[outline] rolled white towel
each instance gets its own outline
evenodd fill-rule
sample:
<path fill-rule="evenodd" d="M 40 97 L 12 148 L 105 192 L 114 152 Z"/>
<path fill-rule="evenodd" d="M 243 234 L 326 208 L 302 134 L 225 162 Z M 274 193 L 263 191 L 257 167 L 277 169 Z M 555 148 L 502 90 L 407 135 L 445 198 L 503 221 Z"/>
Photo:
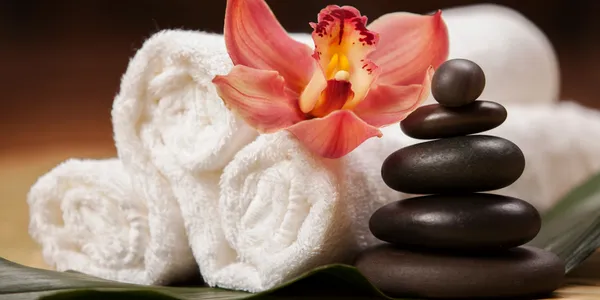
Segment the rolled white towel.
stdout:
<path fill-rule="evenodd" d="M 256 138 L 257 133 L 232 115 L 218 96 L 212 81 L 215 75 L 226 74 L 232 66 L 221 35 L 179 30 L 166 30 L 153 35 L 137 53 L 130 63 L 121 83 L 121 89 L 114 102 L 112 116 L 117 150 L 126 170 L 131 174 L 134 189 L 148 201 L 150 239 L 161 243 L 151 243 L 146 250 L 146 259 L 159 271 L 146 283 L 159 284 L 167 283 L 175 276 L 183 276 L 198 269 L 194 256 L 204 258 L 207 254 L 198 249 L 203 249 L 196 230 L 210 230 L 201 224 L 211 220 L 211 211 L 204 208 L 203 202 L 218 198 L 218 177 L 222 169 L 239 149 Z M 189 244 L 196 245 L 193 253 Z"/>
<path fill-rule="evenodd" d="M 305 150 L 293 136 L 285 131 L 269 135 L 263 135 L 240 151 L 225 169 L 220 181 L 221 191 L 218 207 L 218 215 L 213 216 L 212 224 L 220 223 L 225 236 L 211 237 L 206 243 L 227 245 L 224 249 L 205 259 L 218 260 L 220 264 L 215 264 L 203 274 L 209 285 L 256 292 L 265 290 L 292 278 L 319 265 L 338 262 L 349 262 L 360 249 L 374 242 L 374 238 L 368 233 L 368 217 L 381 204 L 399 199 L 399 194 L 385 186 L 379 175 L 381 165 L 386 154 L 393 150 L 381 148 L 391 144 L 369 141 L 344 158 L 337 160 L 322 159 Z M 215 201 L 203 203 L 204 208 L 217 205 Z"/>
<path fill-rule="evenodd" d="M 518 12 L 507 7 L 491 4 L 481 4 L 444 9 L 442 15 L 447 25 L 450 43 L 449 59 L 460 58 L 472 60 L 481 66 L 486 76 L 486 86 L 480 98 L 494 101 L 504 104 L 537 104 L 558 102 L 560 90 L 560 73 L 558 60 L 552 45 L 544 33 L 532 22 Z M 426 103 L 434 103 L 431 94 Z"/>
<path fill-rule="evenodd" d="M 147 208 L 143 199 L 133 192 L 129 178 L 118 158 L 98 161 L 72 159 L 62 163 L 39 179 L 31 188 L 27 199 L 30 210 L 30 220 L 29 231 L 32 238 L 42 246 L 44 259 L 51 266 L 60 271 L 74 270 L 107 279 L 133 283 L 143 282 L 151 270 L 144 260 L 144 249 L 148 246 Z"/>
<path fill-rule="evenodd" d="M 231 67 L 222 36 L 188 31 L 169 30 L 159 33 L 146 42 L 131 63 L 124 77 L 120 94 L 116 98 L 113 108 L 113 121 L 118 152 L 126 168 L 132 175 L 134 187 L 148 199 L 150 210 L 150 233 L 160 240 L 168 229 L 172 238 L 183 239 L 183 226 L 195 258 L 205 279 L 210 282 L 217 272 L 230 263 L 229 255 L 234 255 L 225 239 L 218 218 L 219 181 L 224 166 L 231 160 L 234 153 L 257 137 L 256 132 L 237 120 L 224 106 L 210 82 L 215 75 L 227 73 Z M 166 264 L 164 274 L 181 273 L 183 263 L 191 266 L 187 252 L 179 255 L 165 255 L 163 260 Z M 305 34 L 293 34 L 294 38 L 306 42 L 310 40 L 310 36 Z M 162 251 L 174 251 L 163 246 Z"/>
<path fill-rule="evenodd" d="M 561 102 L 548 106 L 543 105 L 527 107 L 512 105 L 507 105 L 508 117 L 506 123 L 486 133 L 509 139 L 520 147 L 525 156 L 526 166 L 523 175 L 512 185 L 496 192 L 497 193 L 520 198 L 531 203 L 539 210 L 544 212 L 555 205 L 558 201 L 570 191 L 600 171 L 600 111 L 582 106 L 573 102 Z"/>

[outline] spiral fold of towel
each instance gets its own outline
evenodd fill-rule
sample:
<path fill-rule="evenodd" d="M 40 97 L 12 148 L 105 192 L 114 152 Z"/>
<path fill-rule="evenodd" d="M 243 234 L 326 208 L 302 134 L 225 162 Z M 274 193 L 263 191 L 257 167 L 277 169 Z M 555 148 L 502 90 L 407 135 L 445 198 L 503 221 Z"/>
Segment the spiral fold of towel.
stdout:
<path fill-rule="evenodd" d="M 221 191 L 218 207 L 218 214 L 229 250 L 220 269 L 210 270 L 205 276 L 208 283 L 216 286 L 257 292 L 273 287 L 317 266 L 337 262 L 352 262 L 355 253 L 374 239 L 367 237 L 366 222 L 378 203 L 386 203 L 395 199 L 397 194 L 378 182 L 378 177 L 370 176 L 379 172 L 382 158 L 371 152 L 372 147 L 383 145 L 364 145 L 348 156 L 339 160 L 329 160 L 316 157 L 302 147 L 292 135 L 285 131 L 270 135 L 263 135 L 240 151 L 225 169 L 220 181 Z"/>
<path fill-rule="evenodd" d="M 134 193 L 127 173 L 118 159 L 110 159 L 97 161 L 72 159 L 62 163 L 36 181 L 28 195 L 28 202 L 30 209 L 30 234 L 35 241 L 42 245 L 43 255 L 47 263 L 60 271 L 72 270 L 90 274 L 107 279 L 132 283 L 146 282 L 148 273 L 152 272 L 144 261 L 144 249 L 148 245 L 149 237 L 146 203 Z"/>

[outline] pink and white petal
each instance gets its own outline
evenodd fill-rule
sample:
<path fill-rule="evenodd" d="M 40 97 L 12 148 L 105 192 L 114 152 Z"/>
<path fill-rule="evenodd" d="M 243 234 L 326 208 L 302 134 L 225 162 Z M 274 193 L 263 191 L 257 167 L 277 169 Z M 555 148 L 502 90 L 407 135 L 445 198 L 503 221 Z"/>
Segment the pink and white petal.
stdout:
<path fill-rule="evenodd" d="M 355 8 L 350 6 L 344 6 L 330 5 L 319 12 L 318 23 L 312 23 L 313 31 L 312 36 L 315 43 L 315 51 L 313 56 L 315 57 L 324 71 L 327 79 L 332 79 L 336 70 L 331 68 L 330 64 L 336 54 L 346 56 L 337 58 L 341 59 L 348 59 L 351 66 L 355 63 L 357 68 L 361 68 L 361 60 L 366 58 L 368 54 L 375 50 L 379 39 L 377 34 L 366 29 L 367 17 L 361 15 L 359 11 Z M 346 62 L 340 62 L 339 65 L 343 65 Z"/>
<path fill-rule="evenodd" d="M 278 21 L 264 0 L 228 0 L 225 17 L 224 36 L 228 52 L 235 65 L 243 65 L 258 69 L 278 71 L 285 79 L 287 84 L 291 89 L 299 94 L 309 81 L 315 68 L 310 47 L 291 38 Z"/>
<path fill-rule="evenodd" d="M 352 109 L 359 103 L 364 100 L 372 86 L 377 80 L 381 71 L 381 69 L 371 61 L 367 59 L 363 59 L 360 66 L 355 67 L 351 72 L 351 76 L 349 81 L 352 83 L 352 88 L 355 93 L 354 98 L 346 103 L 343 109 Z"/>
<path fill-rule="evenodd" d="M 380 130 L 366 123 L 355 115 L 352 111 L 346 110 L 341 110 L 333 112 L 324 118 L 317 118 L 300 122 L 287 129 L 295 135 L 304 146 L 312 152 L 323 157 L 332 159 L 339 158 L 349 153 L 369 138 L 382 136 Z"/>
<path fill-rule="evenodd" d="M 409 114 L 415 110 L 426 100 L 430 93 L 431 81 L 434 71 L 432 66 L 430 66 L 422 83 L 403 86 L 396 86 L 383 84 L 375 86 L 369 93 L 365 99 L 356 106 L 354 110 L 358 117 L 370 125 L 377 127 L 381 127 L 400 122 Z"/>
<path fill-rule="evenodd" d="M 385 15 L 371 23 L 368 28 L 380 34 L 380 40 L 377 50 L 371 53 L 370 57 L 378 66 L 385 66 L 378 78 L 378 83 L 392 85 L 402 85 L 419 84 L 429 66 L 436 68 L 448 58 L 449 44 L 447 27 L 442 17 L 442 13 L 439 11 L 433 15 L 421 15 L 409 13 L 393 13 Z"/>
<path fill-rule="evenodd" d="M 302 112 L 309 113 L 316 105 L 322 93 L 327 87 L 328 82 L 324 75 L 323 71 L 319 67 L 313 74 L 313 76 L 308 84 L 302 92 L 299 99 L 299 106 Z"/>
<path fill-rule="evenodd" d="M 336 73 L 341 70 L 348 71 L 350 75 L 349 80 L 353 86 L 354 99 L 348 102 L 348 107 L 351 107 L 363 99 L 367 93 L 371 85 L 375 80 L 379 71 L 376 65 L 366 57 L 376 49 L 380 36 L 375 32 L 369 31 L 366 27 L 367 17 L 361 15 L 359 11 L 353 7 L 347 6 L 340 7 L 335 5 L 331 5 L 320 11 L 318 24 L 312 24 L 314 29 L 312 36 L 315 43 L 315 52 L 314 56 L 318 61 L 325 74 L 326 79 L 330 80 L 335 77 Z"/>
<path fill-rule="evenodd" d="M 217 92 L 228 108 L 243 119 L 251 126 L 263 133 L 271 133 L 291 126 L 305 119 L 304 114 L 299 110 L 296 99 L 286 91 L 284 78 L 274 71 L 259 70 L 240 65 L 234 67 L 228 75 L 221 76 L 217 76 L 212 80 L 217 89 Z"/>

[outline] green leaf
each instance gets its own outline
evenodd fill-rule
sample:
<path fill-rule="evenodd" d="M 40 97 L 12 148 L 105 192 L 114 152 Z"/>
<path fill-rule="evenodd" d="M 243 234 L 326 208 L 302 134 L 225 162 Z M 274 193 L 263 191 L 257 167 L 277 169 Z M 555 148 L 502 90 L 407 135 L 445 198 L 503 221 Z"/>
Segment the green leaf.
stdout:
<path fill-rule="evenodd" d="M 543 216 L 542 229 L 535 239 L 529 243 L 530 245 L 543 248 L 556 254 L 565 261 L 567 272 L 569 272 L 579 265 L 600 247 L 600 174 L 597 174 L 586 182 L 572 191 L 565 197 L 554 207 Z"/>
<path fill-rule="evenodd" d="M 389 299 L 377 289 L 354 267 L 345 265 L 330 265 L 317 268 L 272 290 L 256 294 L 205 287 L 151 287 L 113 282 L 74 272 L 57 272 L 26 267 L 0 258 L 0 299 L 15 300 L 30 300 L 34 299 L 57 300 L 88 299 L 109 299 L 113 300 L 126 299 L 176 300 L 241 299 L 267 299 L 265 300 L 318 298 L 337 299 Z M 568 272 L 576 267 L 600 247 L 600 173 L 570 193 L 554 208 L 543 216 L 543 223 L 541 232 L 530 244 L 553 252 L 565 260 Z"/>
<path fill-rule="evenodd" d="M 257 294 L 206 287 L 164 287 L 154 286 L 150 287 L 113 282 L 78 273 L 48 271 L 23 266 L 0 258 L 0 299 L 19 300 L 44 299 L 50 300 L 65 299 L 99 299 L 109 298 L 114 299 L 162 299 L 175 299 L 184 300 L 207 299 L 300 299 L 307 297 L 327 297 L 327 299 L 346 299 L 350 297 L 354 299 L 390 299 L 385 296 L 365 279 L 356 268 L 346 265 L 330 265 L 317 268 L 295 279 L 272 290 Z"/>

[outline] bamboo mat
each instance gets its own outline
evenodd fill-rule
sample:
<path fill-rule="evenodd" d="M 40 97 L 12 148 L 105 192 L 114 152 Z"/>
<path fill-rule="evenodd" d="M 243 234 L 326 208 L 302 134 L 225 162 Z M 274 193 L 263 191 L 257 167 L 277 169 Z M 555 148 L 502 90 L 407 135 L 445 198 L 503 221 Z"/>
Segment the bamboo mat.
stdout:
<path fill-rule="evenodd" d="M 25 198 L 30 186 L 35 182 L 37 178 L 47 172 L 61 162 L 71 157 L 88 158 L 103 158 L 115 156 L 114 149 L 106 146 L 90 145 L 74 146 L 72 144 L 67 147 L 63 146 L 42 147 L 31 151 L 18 151 L 0 154 L 0 256 L 24 265 L 40 268 L 48 269 L 42 258 L 39 246 L 30 239 L 27 231 L 28 221 L 28 209 Z M 566 285 L 555 293 L 555 297 L 551 299 L 588 300 L 600 300 L 600 251 L 583 265 L 569 275 Z"/>

